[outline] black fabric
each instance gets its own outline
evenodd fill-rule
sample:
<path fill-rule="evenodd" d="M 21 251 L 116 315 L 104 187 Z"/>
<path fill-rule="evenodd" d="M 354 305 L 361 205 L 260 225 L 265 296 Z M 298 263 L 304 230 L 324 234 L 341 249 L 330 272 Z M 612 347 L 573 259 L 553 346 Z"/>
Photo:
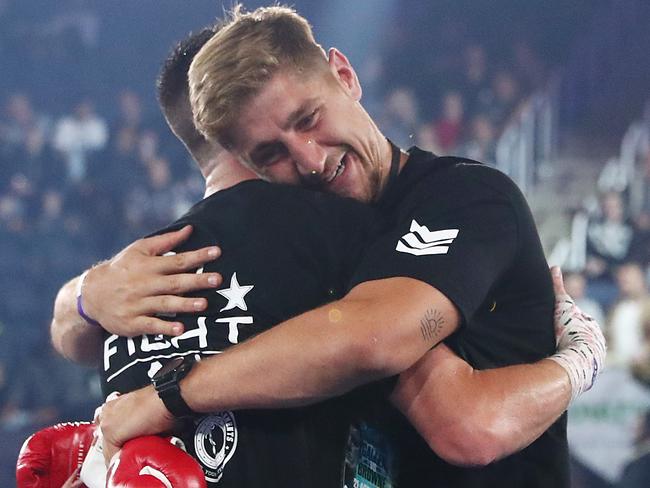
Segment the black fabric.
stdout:
<path fill-rule="evenodd" d="M 412 147 L 408 161 L 397 180 L 378 205 L 387 221 L 387 231 L 371 245 L 349 286 L 370 280 L 393 277 L 410 277 L 426 282 L 442 292 L 458 307 L 463 319 L 460 329 L 446 341 L 453 350 L 478 370 L 539 360 L 553 353 L 555 349 L 552 315 L 554 300 L 550 274 L 531 214 L 523 196 L 514 183 L 498 171 L 473 161 L 450 157 L 437 157 Z M 472 469 L 453 467 L 435 456 L 413 428 L 397 413 L 391 419 L 382 421 L 386 430 L 392 431 L 400 445 L 402 460 L 400 486 L 473 487 L 563 487 L 569 484 L 565 415 L 527 449 L 484 468 Z"/>
<path fill-rule="evenodd" d="M 110 336 L 105 339 L 102 385 L 105 394 L 115 391 L 126 392 L 146 385 L 157 364 L 179 354 L 205 356 L 218 353 L 300 313 L 342 296 L 365 243 L 376 226 L 375 211 L 354 201 L 292 187 L 273 185 L 260 181 L 248 181 L 212 195 L 194 206 L 187 214 L 165 230 L 191 224 L 195 227 L 190 239 L 176 251 L 218 244 L 223 252 L 219 259 L 205 266 L 205 271 L 219 271 L 225 280 L 219 291 L 233 287 L 235 274 L 239 287 L 253 286 L 236 305 L 214 290 L 195 293 L 208 299 L 208 310 L 200 315 L 178 315 L 186 327 L 185 335 L 174 339 L 162 336 L 127 339 Z M 225 412 L 199 418 L 187 424 L 183 438 L 189 452 L 202 462 L 208 476 L 218 487 L 286 487 L 291 486 L 340 487 L 349 420 L 346 400 L 342 399 L 307 408 L 286 410 Z"/>

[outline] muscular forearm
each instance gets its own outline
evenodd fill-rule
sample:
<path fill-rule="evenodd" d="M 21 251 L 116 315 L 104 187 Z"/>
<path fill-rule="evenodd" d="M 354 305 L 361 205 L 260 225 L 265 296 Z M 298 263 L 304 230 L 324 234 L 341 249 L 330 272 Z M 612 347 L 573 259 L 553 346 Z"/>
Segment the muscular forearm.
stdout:
<path fill-rule="evenodd" d="M 73 361 L 94 366 L 100 360 L 101 347 L 101 328 L 89 324 L 77 313 L 76 302 L 76 290 L 79 278 L 77 277 L 65 284 L 58 293 L 55 301 L 53 319 L 51 325 L 51 336 L 54 347 L 63 356 Z"/>
<path fill-rule="evenodd" d="M 534 364 L 520 365 L 481 371 L 475 370 L 459 358 L 437 348 L 406 372 L 403 373 L 391 398 L 396 406 L 404 413 L 437 454 L 451 463 L 465 465 L 484 465 L 522 449 L 539 437 L 567 408 L 571 395 L 571 386 L 566 372 L 553 361 L 544 360 Z"/>
<path fill-rule="evenodd" d="M 434 289 L 423 283 L 406 283 L 400 279 L 386 280 L 365 284 L 342 300 L 298 316 L 216 357 L 205 360 L 198 364 L 181 384 L 182 394 L 192 409 L 201 412 L 247 408 L 273 408 L 303 405 L 341 394 L 361 384 L 399 373 L 413 364 L 432 346 L 451 332 L 457 322 L 457 313 L 451 302 L 436 301 Z M 380 296 L 388 298 L 376 300 L 381 288 Z"/>

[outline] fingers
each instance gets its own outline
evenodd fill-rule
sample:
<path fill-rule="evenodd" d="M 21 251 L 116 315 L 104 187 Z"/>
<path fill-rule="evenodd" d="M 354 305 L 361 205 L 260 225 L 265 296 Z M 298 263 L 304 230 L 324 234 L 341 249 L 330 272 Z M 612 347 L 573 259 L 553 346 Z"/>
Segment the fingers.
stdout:
<path fill-rule="evenodd" d="M 172 250 L 186 240 L 190 235 L 192 231 L 192 226 L 188 225 L 176 231 L 170 232 L 142 239 L 136 242 L 136 244 L 140 251 L 151 256 L 161 255 Z"/>
<path fill-rule="evenodd" d="M 114 456 L 119 450 L 120 448 L 105 440 L 104 439 L 103 448 L 103 453 L 105 462 L 107 469 L 110 465 L 111 461 Z"/>
<path fill-rule="evenodd" d="M 160 318 L 145 316 L 147 317 L 140 317 L 134 321 L 135 329 L 139 330 L 138 335 L 142 332 L 142 334 L 176 336 L 181 335 L 184 331 L 184 325 L 180 322 L 172 322 L 160 319 Z"/>
<path fill-rule="evenodd" d="M 554 266 L 550 269 L 552 278 L 554 291 L 556 298 L 562 295 L 568 295 L 564 287 L 563 279 L 561 270 L 558 266 Z"/>
<path fill-rule="evenodd" d="M 178 313 L 194 313 L 204 311 L 207 307 L 208 303 L 206 298 L 186 297 L 180 297 L 172 295 L 163 295 L 142 299 L 142 308 L 137 315 L 156 315 L 169 316 Z"/>
<path fill-rule="evenodd" d="M 156 270 L 164 274 L 171 274 L 199 268 L 205 264 L 219 257 L 221 253 L 220 247 L 214 246 L 205 247 L 197 250 L 183 252 L 170 255 L 165 255 L 186 240 L 192 231 L 192 227 L 188 225 L 177 231 L 141 239 L 130 246 L 122 254 L 129 255 L 128 249 L 136 250 L 140 261 L 142 254 L 149 256 L 157 256 L 156 260 L 150 260 L 149 263 L 155 263 Z"/>
<path fill-rule="evenodd" d="M 214 260 L 219 257 L 221 252 L 219 247 L 215 246 L 211 246 L 192 251 L 188 251 L 171 255 L 163 256 L 156 258 L 158 268 L 161 273 L 168 274 L 177 273 L 183 271 L 196 269 Z"/>
<path fill-rule="evenodd" d="M 180 295 L 195 291 L 208 289 L 220 286 L 223 281 L 222 276 L 218 273 L 204 273 L 202 274 L 188 273 L 162 276 L 144 283 L 148 286 L 142 290 L 144 296 L 155 296 L 168 294 L 175 295 Z M 169 312 L 175 310 L 162 310 L 158 309 L 155 311 L 164 312 Z"/>
<path fill-rule="evenodd" d="M 78 478 L 81 468 L 81 466 L 77 466 L 77 467 L 66 481 L 62 487 L 63 488 L 77 488 L 82 486 L 82 481 Z"/>

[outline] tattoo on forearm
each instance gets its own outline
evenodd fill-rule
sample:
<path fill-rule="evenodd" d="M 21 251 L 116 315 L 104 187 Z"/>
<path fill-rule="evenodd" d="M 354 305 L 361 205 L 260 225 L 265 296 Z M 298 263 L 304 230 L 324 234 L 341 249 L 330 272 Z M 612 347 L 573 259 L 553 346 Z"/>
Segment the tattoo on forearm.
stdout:
<path fill-rule="evenodd" d="M 429 308 L 420 322 L 420 329 L 424 341 L 429 342 L 434 342 L 439 335 L 445 322 L 443 315 L 440 311 Z"/>

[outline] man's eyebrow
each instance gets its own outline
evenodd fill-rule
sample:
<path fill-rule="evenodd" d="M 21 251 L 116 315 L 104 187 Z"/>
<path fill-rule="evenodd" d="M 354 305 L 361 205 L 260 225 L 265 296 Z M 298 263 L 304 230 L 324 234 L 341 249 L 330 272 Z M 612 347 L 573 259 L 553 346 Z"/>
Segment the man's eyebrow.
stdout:
<path fill-rule="evenodd" d="M 282 130 L 289 130 L 304 114 L 308 112 L 315 103 L 318 98 L 314 97 L 306 100 L 295 110 L 288 116 L 286 121 L 284 125 L 282 126 Z"/>

